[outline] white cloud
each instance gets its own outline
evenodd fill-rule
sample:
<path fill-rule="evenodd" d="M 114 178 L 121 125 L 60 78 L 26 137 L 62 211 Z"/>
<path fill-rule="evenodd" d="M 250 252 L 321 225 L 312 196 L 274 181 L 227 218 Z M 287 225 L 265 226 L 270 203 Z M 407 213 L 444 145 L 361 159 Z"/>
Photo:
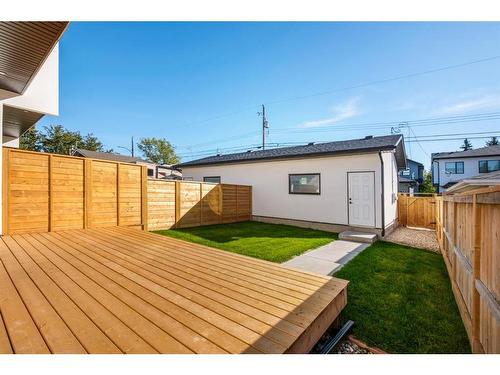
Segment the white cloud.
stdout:
<path fill-rule="evenodd" d="M 454 114 L 462 114 L 480 110 L 496 109 L 500 109 L 500 94 L 488 94 L 482 96 L 466 100 L 444 107 L 437 111 L 437 113 L 445 115 Z"/>
<path fill-rule="evenodd" d="M 346 102 L 333 107 L 332 108 L 333 116 L 328 118 L 304 122 L 300 127 L 309 128 L 321 127 L 331 125 L 346 119 L 356 116 L 360 112 L 358 104 L 360 99 L 359 97 L 355 97 L 350 99 Z"/>

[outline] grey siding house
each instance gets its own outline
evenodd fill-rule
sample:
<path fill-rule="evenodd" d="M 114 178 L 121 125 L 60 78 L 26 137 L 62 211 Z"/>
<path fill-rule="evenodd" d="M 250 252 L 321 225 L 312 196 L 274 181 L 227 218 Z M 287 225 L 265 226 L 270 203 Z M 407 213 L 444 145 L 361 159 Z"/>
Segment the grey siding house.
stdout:
<path fill-rule="evenodd" d="M 401 170 L 398 174 L 398 191 L 406 193 L 412 188 L 414 192 L 419 192 L 419 186 L 423 183 L 423 179 L 424 165 L 421 163 L 407 158 L 407 169 Z"/>
<path fill-rule="evenodd" d="M 438 192 L 440 193 L 461 181 L 472 177 L 500 170 L 500 145 L 495 145 L 471 150 L 456 152 L 444 152 L 432 154 L 432 180 Z"/>

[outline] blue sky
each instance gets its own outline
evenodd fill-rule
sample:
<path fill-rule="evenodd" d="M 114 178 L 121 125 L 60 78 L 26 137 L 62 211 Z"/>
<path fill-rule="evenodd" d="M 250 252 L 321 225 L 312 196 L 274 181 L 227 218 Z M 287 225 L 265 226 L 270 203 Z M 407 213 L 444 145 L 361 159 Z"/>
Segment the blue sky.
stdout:
<path fill-rule="evenodd" d="M 500 55 L 500 23 L 143 23 L 75 23 L 70 25 L 60 44 L 60 117 L 46 116 L 39 124 L 61 124 L 68 128 L 97 135 L 107 146 L 124 153 L 116 146 L 129 146 L 130 137 L 164 137 L 174 144 L 185 160 L 218 150 L 261 143 L 259 105 L 265 102 L 270 126 L 268 141 L 273 143 L 329 141 L 390 133 L 391 122 L 395 123 L 432 118 L 444 118 L 500 112 L 500 58 L 413 77 L 367 85 L 363 84 Z M 420 137 L 421 143 L 408 143 L 408 155 L 429 167 L 431 152 L 458 150 L 461 140 L 426 142 L 434 135 L 474 132 L 492 132 L 500 130 L 499 118 L 482 121 L 412 123 L 411 130 L 404 128 L 403 134 Z M 485 139 L 471 140 L 475 148 L 484 145 Z"/>

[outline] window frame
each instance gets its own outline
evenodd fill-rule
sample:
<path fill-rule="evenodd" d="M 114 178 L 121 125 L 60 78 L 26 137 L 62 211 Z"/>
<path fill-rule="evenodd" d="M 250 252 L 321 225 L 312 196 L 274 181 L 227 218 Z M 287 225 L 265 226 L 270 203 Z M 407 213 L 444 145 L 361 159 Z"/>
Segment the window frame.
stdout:
<path fill-rule="evenodd" d="M 204 176 L 203 178 L 203 182 L 206 183 L 221 184 L 221 176 Z M 206 179 L 210 179 L 211 178 L 213 179 L 218 178 L 219 182 L 216 182 L 206 181 Z"/>
<path fill-rule="evenodd" d="M 288 187 L 289 195 L 321 195 L 321 173 L 317 172 L 315 173 L 294 173 L 288 174 Z M 291 189 L 292 184 L 291 183 L 291 177 L 296 176 L 315 176 L 317 175 L 318 176 L 318 180 L 319 188 L 317 193 L 297 192 L 292 192 Z"/>
<path fill-rule="evenodd" d="M 500 163 L 500 160 L 494 159 L 490 159 L 488 160 L 479 160 L 478 163 L 478 169 L 479 173 L 489 173 L 493 172 L 498 171 L 500 170 L 500 168 L 495 170 L 491 170 L 490 172 L 488 165 L 488 162 L 496 162 Z M 486 163 L 486 171 L 481 171 L 481 162 Z"/>
<path fill-rule="evenodd" d="M 454 164 L 454 172 L 448 172 L 451 174 L 464 174 L 464 162 L 462 161 L 458 161 L 454 162 L 445 162 L 445 174 L 447 171 L 447 164 Z M 458 165 L 461 164 L 461 172 L 458 172 L 457 164 Z"/>

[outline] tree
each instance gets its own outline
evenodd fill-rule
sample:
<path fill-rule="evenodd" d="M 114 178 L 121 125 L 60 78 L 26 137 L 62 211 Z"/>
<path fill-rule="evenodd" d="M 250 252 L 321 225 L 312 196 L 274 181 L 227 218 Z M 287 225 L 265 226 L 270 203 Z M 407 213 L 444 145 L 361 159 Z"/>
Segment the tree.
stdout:
<path fill-rule="evenodd" d="M 436 193 L 436 189 L 432 183 L 432 175 L 430 171 L 424 171 L 424 178 L 423 182 L 419 187 L 419 192 L 422 193 Z"/>
<path fill-rule="evenodd" d="M 35 128 L 37 127 L 33 127 L 28 130 L 20 137 L 19 146 L 20 149 L 39 152 L 42 148 L 40 141 L 41 140 L 41 136 L 40 132 Z"/>
<path fill-rule="evenodd" d="M 473 147 L 470 141 L 466 138 L 465 137 L 463 144 L 459 147 L 464 151 L 471 150 Z"/>
<path fill-rule="evenodd" d="M 104 151 L 104 146 L 102 142 L 95 136 L 91 133 L 90 133 L 83 137 L 77 148 L 81 148 L 86 150 L 102 152 Z"/>
<path fill-rule="evenodd" d="M 80 148 L 92 151 L 107 152 L 113 152 L 112 149 L 105 150 L 103 143 L 97 137 L 90 133 L 83 137 L 80 132 L 67 130 L 61 125 L 50 125 L 44 127 L 44 131 L 39 131 L 34 127 L 25 132 L 20 138 L 20 148 L 25 150 L 38 151 L 68 155 L 76 148 Z"/>
<path fill-rule="evenodd" d="M 175 154 L 175 148 L 167 140 L 163 138 L 158 138 L 152 137 L 150 138 L 142 138 L 137 146 L 147 160 L 156 164 L 164 165 L 165 164 L 175 164 L 180 161 L 179 157 Z"/>
<path fill-rule="evenodd" d="M 50 125 L 45 127 L 45 132 L 42 134 L 41 139 L 42 150 L 45 152 L 69 155 L 73 149 L 78 148 L 82 140 L 81 134 L 78 132 L 70 131 L 66 129 L 61 125 Z"/>
<path fill-rule="evenodd" d="M 492 136 L 491 139 L 486 142 L 486 146 L 490 146 L 499 145 L 499 142 L 497 137 L 496 136 Z"/>

